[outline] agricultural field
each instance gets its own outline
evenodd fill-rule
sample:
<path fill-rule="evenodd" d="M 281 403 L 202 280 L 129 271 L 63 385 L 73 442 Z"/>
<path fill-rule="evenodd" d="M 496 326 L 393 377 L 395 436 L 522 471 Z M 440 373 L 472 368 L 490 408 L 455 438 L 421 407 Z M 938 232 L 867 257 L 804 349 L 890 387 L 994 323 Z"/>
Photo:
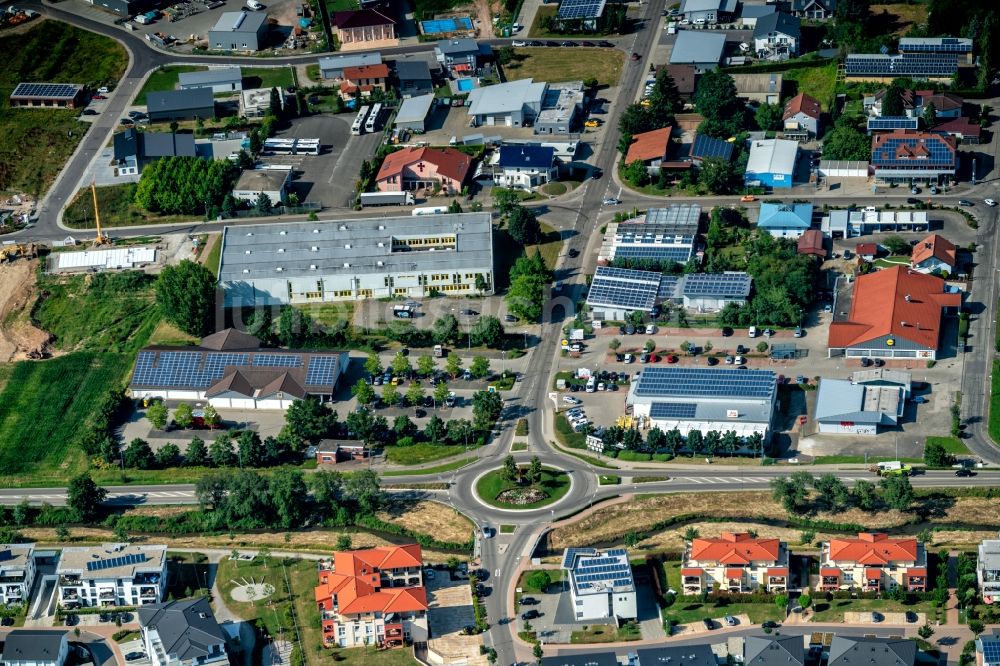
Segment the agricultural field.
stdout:
<path fill-rule="evenodd" d="M 85 454 L 73 444 L 81 426 L 108 389 L 122 382 L 131 365 L 131 358 L 121 354 L 80 352 L 41 362 L 26 361 L 15 364 L 0 397 L 0 486 L 62 484 L 70 476 L 86 469 Z"/>
<path fill-rule="evenodd" d="M 125 50 L 112 39 L 55 21 L 36 20 L 28 30 L 0 37 L 0 53 L 4 53 L 4 63 L 0 70 L 0 165 L 0 191 L 25 192 L 37 197 L 47 190 L 90 126 L 78 120 L 80 110 L 38 109 L 11 109 L 8 105 L 8 97 L 18 82 L 66 82 L 97 86 L 116 83 L 123 75 L 127 61 Z"/>

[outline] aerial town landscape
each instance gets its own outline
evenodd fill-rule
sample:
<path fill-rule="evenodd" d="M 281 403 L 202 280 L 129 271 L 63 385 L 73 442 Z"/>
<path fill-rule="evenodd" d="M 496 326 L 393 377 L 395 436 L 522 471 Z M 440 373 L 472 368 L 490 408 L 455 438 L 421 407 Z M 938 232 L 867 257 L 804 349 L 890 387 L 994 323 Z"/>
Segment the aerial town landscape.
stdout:
<path fill-rule="evenodd" d="M 991 128 L 1000 103 L 1000 5 L 983 0 L 0 0 L 0 418 L 0 666 L 498 666 L 1000 666 L 1000 367 L 997 146 Z"/>

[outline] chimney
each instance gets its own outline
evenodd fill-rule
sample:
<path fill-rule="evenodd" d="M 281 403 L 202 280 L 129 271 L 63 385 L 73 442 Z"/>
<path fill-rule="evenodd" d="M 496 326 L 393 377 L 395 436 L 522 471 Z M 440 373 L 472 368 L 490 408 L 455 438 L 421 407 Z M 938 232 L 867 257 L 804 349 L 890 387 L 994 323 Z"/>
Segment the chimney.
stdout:
<path fill-rule="evenodd" d="M 905 297 L 904 296 L 906 302 L 911 302 L 911 296 L 908 294 L 906 294 Z"/>

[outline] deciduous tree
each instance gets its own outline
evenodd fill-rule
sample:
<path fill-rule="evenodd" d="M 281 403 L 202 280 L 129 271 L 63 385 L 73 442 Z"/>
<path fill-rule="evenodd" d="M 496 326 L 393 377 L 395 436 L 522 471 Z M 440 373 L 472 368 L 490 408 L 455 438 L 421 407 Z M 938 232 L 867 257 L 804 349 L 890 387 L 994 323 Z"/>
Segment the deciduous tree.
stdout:
<path fill-rule="evenodd" d="M 191 335 L 205 336 L 210 330 L 215 300 L 215 277 L 205 266 L 189 260 L 184 260 L 176 265 L 168 265 L 163 268 L 157 279 L 156 286 L 156 301 L 164 317 L 183 331 Z"/>

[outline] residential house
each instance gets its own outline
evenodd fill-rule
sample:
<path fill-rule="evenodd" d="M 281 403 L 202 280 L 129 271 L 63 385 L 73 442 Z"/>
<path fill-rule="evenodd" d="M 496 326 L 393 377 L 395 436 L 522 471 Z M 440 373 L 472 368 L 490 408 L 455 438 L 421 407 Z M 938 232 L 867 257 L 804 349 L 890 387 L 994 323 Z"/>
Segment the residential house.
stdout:
<path fill-rule="evenodd" d="M 982 634 L 976 638 L 975 645 L 976 650 L 975 659 L 976 666 L 1000 666 L 1000 629 L 994 628 L 990 634 Z"/>
<path fill-rule="evenodd" d="M 554 151 L 552 147 L 520 145 L 503 145 L 498 152 L 498 162 L 499 174 L 495 180 L 507 187 L 511 187 L 529 190 L 554 180 L 557 175 L 557 168 L 555 162 Z"/>
<path fill-rule="evenodd" d="M 267 168 L 265 169 L 252 169 L 243 171 L 233 188 L 232 194 L 236 199 L 254 204 L 262 194 L 267 196 L 272 205 L 277 206 L 286 200 L 289 186 L 291 182 L 291 168 Z"/>
<path fill-rule="evenodd" d="M 271 89 L 269 88 L 244 89 L 240 95 L 240 115 L 249 118 L 262 118 L 270 113 Z M 285 96 L 279 91 L 278 99 L 283 110 L 285 106 Z"/>
<path fill-rule="evenodd" d="M 531 124 L 542 111 L 548 85 L 543 82 L 535 82 L 529 78 L 474 89 L 468 96 L 468 113 L 474 126 L 487 126 L 500 125 L 510 127 L 522 127 Z"/>
<path fill-rule="evenodd" d="M 978 554 L 976 571 L 979 590 L 985 604 L 995 604 L 1000 598 L 1000 538 L 996 539 L 987 539 L 981 542 L 978 548 Z"/>
<path fill-rule="evenodd" d="M 162 600 L 166 586 L 167 570 L 166 545 L 105 544 L 101 546 L 71 547 L 63 549 L 56 571 L 58 577 L 57 602 L 64 607 L 135 606 L 157 603 Z"/>
<path fill-rule="evenodd" d="M 398 59 L 395 66 L 401 97 L 406 98 L 434 93 L 434 86 L 429 64 L 425 60 L 417 59 Z"/>
<path fill-rule="evenodd" d="M 383 91 L 387 90 L 387 81 L 389 74 L 389 67 L 384 64 L 344 67 L 340 88 L 341 98 L 351 99 L 360 94 L 363 98 L 368 96 L 375 90 Z"/>
<path fill-rule="evenodd" d="M 686 64 L 680 64 L 676 65 L 662 65 L 657 68 L 657 75 L 660 71 L 665 69 L 667 73 L 673 80 L 682 99 L 690 99 L 694 94 L 696 87 L 696 83 L 697 71 L 694 65 Z"/>
<path fill-rule="evenodd" d="M 821 261 L 826 259 L 828 254 L 825 245 L 825 240 L 822 231 L 817 229 L 809 229 L 804 231 L 798 239 L 797 248 L 797 253 L 812 255 L 820 258 Z"/>
<path fill-rule="evenodd" d="M 818 425 L 818 431 L 823 434 L 877 435 L 884 428 L 896 428 L 905 410 L 905 391 L 902 387 L 856 384 L 847 379 L 820 378 L 814 416 L 814 420 Z"/>
<path fill-rule="evenodd" d="M 827 666 L 858 666 L 862 664 L 876 664 L 880 666 L 914 666 L 916 660 L 917 644 L 915 640 L 907 638 L 886 638 L 834 635 L 828 653 Z"/>
<path fill-rule="evenodd" d="M 669 60 L 669 65 L 692 65 L 697 73 L 700 74 L 718 67 L 722 60 L 725 47 L 725 34 L 712 32 L 683 30 L 677 36 Z"/>
<path fill-rule="evenodd" d="M 229 660 L 226 649 L 226 637 L 216 620 L 206 597 L 198 597 L 193 599 L 177 600 L 143 606 L 138 609 L 141 641 L 152 666 L 207 666 L 211 665 L 228 666 Z"/>
<path fill-rule="evenodd" d="M 23 544 L 6 544 L 0 545 L 0 604 L 9 606 L 26 605 L 29 600 L 36 572 L 33 542 Z"/>
<path fill-rule="evenodd" d="M 12 630 L 6 635 L 2 655 L 2 661 L 5 666 L 64 666 L 69 655 L 68 632 L 50 629 L 31 629 L 17 628 Z"/>
<path fill-rule="evenodd" d="M 826 20 L 832 18 L 835 10 L 835 0 L 792 0 L 791 7 L 792 14 L 800 18 L 819 20 Z"/>
<path fill-rule="evenodd" d="M 855 252 L 858 259 L 861 261 L 873 262 L 878 256 L 880 251 L 878 243 L 873 242 L 856 243 Z"/>
<path fill-rule="evenodd" d="M 71 109 L 84 105 L 84 86 L 79 84 L 51 83 L 18 83 L 9 97 L 9 107 L 14 108 L 64 108 Z"/>
<path fill-rule="evenodd" d="M 208 48 L 214 50 L 249 52 L 259 51 L 267 46 L 268 29 L 267 14 L 262 12 L 237 11 L 239 12 L 223 12 L 214 26 L 208 32 Z"/>
<path fill-rule="evenodd" d="M 751 142 L 750 152 L 745 174 L 745 182 L 748 187 L 755 186 L 762 186 L 774 188 L 791 188 L 793 183 L 793 177 L 798 157 L 798 142 L 780 139 L 756 140 Z"/>
<path fill-rule="evenodd" d="M 395 28 L 396 22 L 381 11 L 374 9 L 358 9 L 360 10 L 334 12 L 330 18 L 331 27 L 334 35 L 340 43 L 342 49 L 346 50 L 370 48 L 374 45 L 383 46 L 390 46 L 398 42 Z"/>
<path fill-rule="evenodd" d="M 910 264 L 913 269 L 923 273 L 932 273 L 946 277 L 954 274 L 957 263 L 957 250 L 954 244 L 945 238 L 937 234 L 933 234 L 921 240 L 913 247 Z"/>
<path fill-rule="evenodd" d="M 691 23 L 696 25 L 705 24 L 728 23 L 732 20 L 738 5 L 737 0 L 681 0 L 680 14 Z"/>
<path fill-rule="evenodd" d="M 114 135 L 113 140 L 114 160 L 119 175 L 137 175 L 151 162 L 167 157 L 197 157 L 195 138 L 193 134 L 149 132 L 141 132 L 132 127 Z"/>
<path fill-rule="evenodd" d="M 537 135 L 569 134 L 577 123 L 577 119 L 583 108 L 584 96 L 583 81 L 571 81 L 551 84 L 547 84 L 543 95 L 541 109 L 534 120 L 533 133 Z"/>
<path fill-rule="evenodd" d="M 152 91 L 147 93 L 146 98 L 147 113 L 151 121 L 189 120 L 199 118 L 203 120 L 212 120 L 215 116 L 215 105 L 213 93 L 210 88 L 197 88 L 193 89 L 172 91 Z"/>
<path fill-rule="evenodd" d="M 949 289 L 941 278 L 923 274 L 902 265 L 856 277 L 848 315 L 844 317 L 836 316 L 830 326 L 828 342 L 828 356 L 865 357 L 935 359 L 940 343 L 942 324 L 942 311 L 947 308 L 955 309 L 961 306 L 962 297 L 960 292 Z"/>
<path fill-rule="evenodd" d="M 982 126 L 964 117 L 960 117 L 944 121 L 934 125 L 931 129 L 932 132 L 945 134 L 954 138 L 958 143 L 973 144 L 979 144 L 981 140 L 982 130 Z"/>
<path fill-rule="evenodd" d="M 960 118 L 964 105 L 964 98 L 949 92 L 935 92 L 931 90 L 921 90 L 903 89 L 900 97 L 905 115 L 911 118 L 921 118 L 928 107 L 933 106 L 938 120 Z M 865 98 L 865 105 L 871 115 L 882 117 L 883 102 L 887 89 L 879 89 L 873 96 Z"/>
<path fill-rule="evenodd" d="M 955 179 L 957 171 L 958 161 L 955 137 L 947 135 L 906 130 L 898 130 L 893 132 L 872 136 L 872 151 L 869 170 L 878 182 L 909 184 L 919 182 L 931 184 Z"/>
<path fill-rule="evenodd" d="M 319 584 L 315 589 L 315 599 L 319 607 L 324 643 L 345 648 L 371 645 L 381 648 L 400 647 L 408 643 L 426 641 L 428 637 L 427 596 L 422 579 L 422 553 L 419 545 L 413 544 L 334 553 L 330 568 L 320 568 Z"/>
<path fill-rule="evenodd" d="M 454 78 L 473 75 L 478 70 L 481 51 L 480 45 L 472 38 L 461 38 L 441 41 L 436 42 L 434 50 L 437 61 L 442 65 L 446 72 Z"/>
<path fill-rule="evenodd" d="M 379 191 L 398 191 L 424 189 L 441 191 L 446 194 L 457 194 L 461 191 L 471 171 L 472 160 L 470 156 L 453 148 L 408 147 L 387 155 L 376 177 L 376 186 Z"/>
<path fill-rule="evenodd" d="M 747 4 L 743 3 L 740 13 L 740 21 L 744 27 L 754 28 L 758 20 L 763 17 L 777 12 L 777 4 Z"/>
<path fill-rule="evenodd" d="M 627 552 L 623 549 L 613 549 L 603 552 L 593 548 L 566 548 L 561 567 L 566 573 L 576 621 L 591 620 L 612 620 L 618 623 L 625 620 L 634 620 L 637 616 L 637 593 Z"/>
<path fill-rule="evenodd" d="M 758 228 L 766 230 L 772 237 L 798 239 L 812 224 L 813 205 L 805 203 L 795 203 L 791 204 L 762 202 L 757 223 Z"/>
<path fill-rule="evenodd" d="M 630 165 L 637 161 L 642 162 L 650 173 L 657 173 L 662 163 L 666 161 L 670 146 L 671 126 L 664 128 L 641 133 L 632 136 L 632 140 L 625 158 L 625 164 Z"/>
<path fill-rule="evenodd" d="M 923 543 L 914 538 L 893 539 L 884 533 L 860 533 L 856 538 L 833 539 L 822 544 L 820 559 L 818 591 L 830 591 L 844 589 L 857 589 L 864 592 L 880 592 L 900 587 L 907 591 L 923 592 L 928 589 L 926 552 Z M 829 663 L 834 663 L 833 649 Z"/>
<path fill-rule="evenodd" d="M 363 442 L 355 440 L 322 440 L 315 446 L 315 457 L 317 464 L 337 464 L 341 462 L 356 460 L 363 460 L 368 457 L 369 451 Z"/>
<path fill-rule="evenodd" d="M 806 140 L 820 136 L 821 105 L 819 101 L 803 92 L 787 101 L 783 114 L 783 125 L 785 138 L 791 139 Z"/>
<path fill-rule="evenodd" d="M 210 88 L 213 93 L 224 93 L 242 90 L 242 70 L 238 67 L 211 68 L 205 71 L 183 72 L 179 74 L 179 89 L 184 90 L 198 88 Z"/>
<path fill-rule="evenodd" d="M 574 653 L 544 656 L 540 662 L 541 666 L 622 666 L 614 652 L 607 652 L 574 652 Z"/>
<path fill-rule="evenodd" d="M 766 636 L 747 636 L 744 640 L 744 644 L 742 666 L 805 666 L 805 651 L 802 637 L 797 635 L 770 635 Z"/>
<path fill-rule="evenodd" d="M 730 75 L 736 87 L 737 97 L 751 102 L 773 104 L 779 104 L 782 96 L 783 76 L 781 72 L 770 72 L 768 73 L 734 73 Z"/>
<path fill-rule="evenodd" d="M 364 52 L 323 57 L 318 60 L 321 76 L 325 79 L 331 79 L 338 80 L 344 78 L 344 69 L 352 67 L 359 67 L 379 64 L 383 63 L 381 54 L 377 51 L 373 52 Z"/>
<path fill-rule="evenodd" d="M 635 660 L 628 659 L 630 666 L 718 666 L 718 660 L 708 642 L 685 645 L 670 645 L 654 647 L 641 648 L 635 651 Z"/>
<path fill-rule="evenodd" d="M 789 568 L 789 553 L 786 545 L 777 538 L 757 538 L 747 533 L 724 532 L 717 538 L 697 538 L 686 544 L 683 559 L 681 578 L 683 594 L 699 594 L 703 591 L 717 589 L 724 592 L 739 593 L 761 591 L 772 593 L 784 593 L 788 590 Z"/>
<path fill-rule="evenodd" d="M 760 17 L 755 23 L 753 34 L 754 51 L 762 58 L 766 58 L 770 60 L 786 60 L 797 55 L 801 38 L 801 28 L 800 19 L 783 12 L 776 12 Z"/>

